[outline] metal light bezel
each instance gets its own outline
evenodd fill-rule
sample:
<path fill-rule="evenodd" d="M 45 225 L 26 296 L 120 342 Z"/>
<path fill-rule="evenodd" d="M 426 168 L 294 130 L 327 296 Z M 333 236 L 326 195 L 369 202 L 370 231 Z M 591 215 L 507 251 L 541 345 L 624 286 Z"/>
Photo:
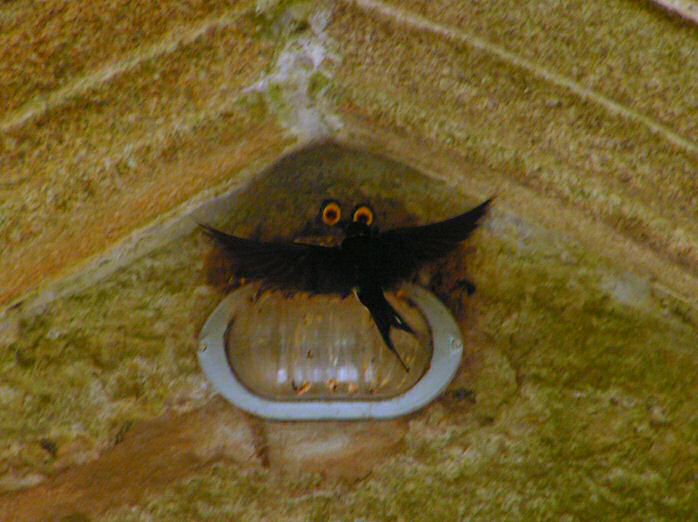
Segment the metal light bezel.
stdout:
<path fill-rule="evenodd" d="M 460 331 L 451 313 L 432 293 L 416 285 L 408 284 L 402 287 L 408 297 L 423 314 L 432 332 L 433 353 L 429 368 L 419 381 L 404 393 L 391 398 L 376 400 L 285 400 L 281 401 L 264 398 L 254 394 L 239 381 L 228 362 L 225 339 L 226 331 L 239 306 L 244 306 L 244 300 L 240 300 L 236 294 L 244 289 L 239 289 L 226 296 L 209 317 L 200 334 L 199 362 L 204 372 L 217 391 L 232 404 L 252 414 L 269 419 L 286 421 L 387 419 L 403 416 L 422 408 L 439 396 L 453 379 L 462 359 L 463 345 Z"/>

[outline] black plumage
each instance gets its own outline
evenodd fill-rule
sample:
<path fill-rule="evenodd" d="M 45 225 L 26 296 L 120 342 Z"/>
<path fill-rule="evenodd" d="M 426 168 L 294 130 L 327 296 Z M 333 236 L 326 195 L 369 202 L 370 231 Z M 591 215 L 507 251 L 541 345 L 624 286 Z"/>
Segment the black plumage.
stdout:
<path fill-rule="evenodd" d="M 353 213 L 356 220 L 348 223 L 333 219 L 337 225 L 345 228 L 345 236 L 338 248 L 295 242 L 264 242 L 232 236 L 206 225 L 200 225 L 217 243 L 234 264 L 236 275 L 255 280 L 261 280 L 266 287 L 321 293 L 333 293 L 345 296 L 354 290 L 360 302 L 369 310 L 387 347 L 395 354 L 406 369 L 390 338 L 390 330 L 394 327 L 414 334 L 412 329 L 385 298 L 384 291 L 395 287 L 399 282 L 409 279 L 423 264 L 446 255 L 473 232 L 491 204 L 491 198 L 471 210 L 448 220 L 422 226 L 399 228 L 381 232 L 362 214 Z"/>

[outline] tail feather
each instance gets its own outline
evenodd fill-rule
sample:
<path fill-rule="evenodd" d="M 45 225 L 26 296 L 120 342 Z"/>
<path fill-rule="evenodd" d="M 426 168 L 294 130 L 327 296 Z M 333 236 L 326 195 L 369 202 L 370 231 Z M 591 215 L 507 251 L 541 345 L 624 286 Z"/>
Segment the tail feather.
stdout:
<path fill-rule="evenodd" d="M 379 323 L 374 316 L 377 325 L 380 333 L 386 345 L 390 351 L 394 353 L 398 360 L 405 370 L 407 372 L 409 372 L 409 368 L 406 364 L 397 350 L 394 345 L 390 336 L 390 325 L 385 323 Z"/>
<path fill-rule="evenodd" d="M 382 290 L 379 286 L 378 288 L 363 288 L 358 291 L 357 295 L 360 301 L 369 311 L 388 349 L 395 354 L 405 371 L 409 373 L 409 368 L 403 360 L 394 345 L 390 337 L 390 331 L 392 327 L 414 334 L 415 332 L 385 298 Z"/>
<path fill-rule="evenodd" d="M 394 315 L 392 317 L 392 325 L 395 327 L 408 333 L 415 334 L 414 330 L 410 326 L 394 308 L 386 301 L 386 302 L 391 309 Z"/>

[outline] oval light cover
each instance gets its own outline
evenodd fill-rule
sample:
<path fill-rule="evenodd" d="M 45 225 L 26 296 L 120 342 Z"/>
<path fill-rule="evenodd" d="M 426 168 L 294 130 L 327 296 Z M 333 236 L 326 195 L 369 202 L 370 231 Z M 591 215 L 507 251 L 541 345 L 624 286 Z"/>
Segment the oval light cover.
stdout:
<path fill-rule="evenodd" d="M 396 357 L 384 344 L 369 314 L 353 295 L 343 298 L 336 296 L 297 294 L 288 297 L 279 292 L 267 292 L 257 298 L 257 288 L 249 286 L 239 288 L 227 296 L 212 313 L 201 331 L 199 358 L 202 368 L 218 392 L 241 409 L 263 417 L 281 420 L 301 420 L 391 418 L 407 414 L 427 404 L 441 393 L 452 379 L 460 363 L 463 347 L 459 329 L 449 311 L 433 294 L 415 285 L 404 285 L 398 294 L 387 293 L 386 297 L 415 331 L 416 336 L 393 328 L 391 334 L 395 347 L 411 371 L 406 372 Z"/>

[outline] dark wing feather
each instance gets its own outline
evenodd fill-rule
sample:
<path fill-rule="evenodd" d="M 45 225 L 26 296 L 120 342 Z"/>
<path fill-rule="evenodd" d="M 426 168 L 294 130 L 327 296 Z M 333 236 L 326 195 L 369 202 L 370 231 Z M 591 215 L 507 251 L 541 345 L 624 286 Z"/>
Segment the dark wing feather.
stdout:
<path fill-rule="evenodd" d="M 424 263 L 442 257 L 457 247 L 459 243 L 465 240 L 477 228 L 479 220 L 485 215 L 493 199 L 491 198 L 471 210 L 453 218 L 444 221 L 422 226 L 395 229 L 379 234 L 378 239 L 380 243 L 379 277 L 384 286 L 389 286 L 409 277 Z"/>
<path fill-rule="evenodd" d="M 353 284 L 351 267 L 340 249 L 299 243 L 261 242 L 230 235 L 205 225 L 200 225 L 206 232 L 223 250 L 225 254 L 233 263 L 236 275 L 264 282 L 266 287 L 306 291 L 316 293 L 331 293 L 346 294 L 351 291 Z"/>

